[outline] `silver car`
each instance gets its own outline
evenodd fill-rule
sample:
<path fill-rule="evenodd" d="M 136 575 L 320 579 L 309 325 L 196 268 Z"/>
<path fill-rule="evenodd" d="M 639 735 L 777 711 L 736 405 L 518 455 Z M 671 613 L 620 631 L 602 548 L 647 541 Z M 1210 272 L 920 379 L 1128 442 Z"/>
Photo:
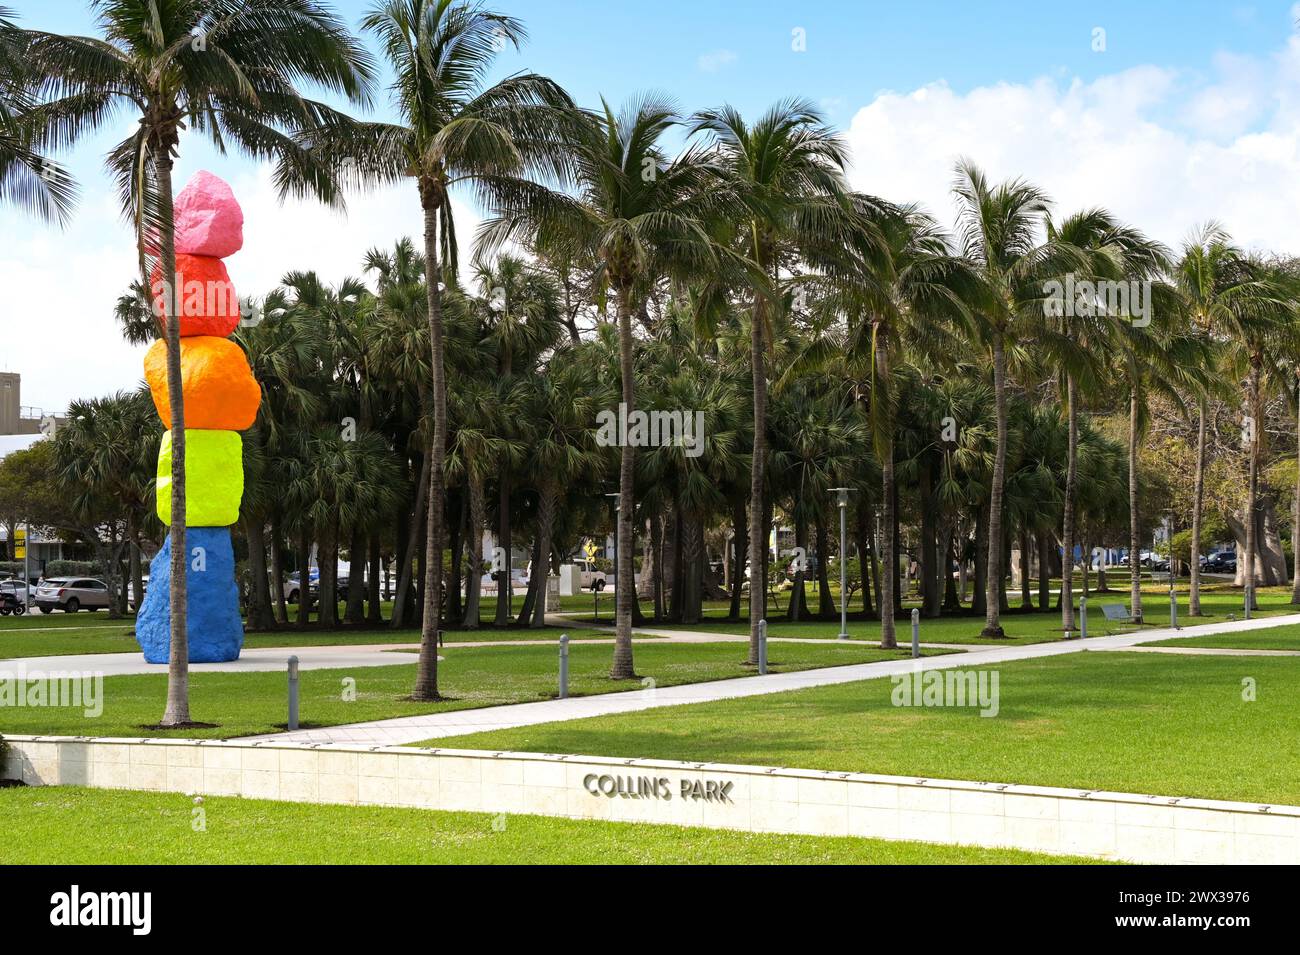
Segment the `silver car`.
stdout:
<path fill-rule="evenodd" d="M 61 609 L 69 613 L 74 613 L 83 608 L 90 610 L 110 607 L 108 586 L 99 579 L 66 577 L 48 579 L 40 583 L 35 590 L 35 603 L 42 613 L 49 613 L 55 609 Z"/>

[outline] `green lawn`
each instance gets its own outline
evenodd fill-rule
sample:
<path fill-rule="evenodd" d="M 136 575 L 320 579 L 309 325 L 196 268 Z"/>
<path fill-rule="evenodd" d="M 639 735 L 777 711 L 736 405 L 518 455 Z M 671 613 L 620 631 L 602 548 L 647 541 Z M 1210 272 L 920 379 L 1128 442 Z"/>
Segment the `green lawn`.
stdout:
<path fill-rule="evenodd" d="M 1012 611 L 1000 617 L 1008 639 L 992 640 L 980 636 L 985 617 L 968 613 L 919 621 L 921 642 L 1000 645 L 1030 644 L 1062 639 L 1059 610 L 1021 612 L 1018 594 L 1011 598 Z M 1186 586 L 1180 588 L 1179 624 L 1188 627 L 1242 618 L 1242 592 L 1218 583 L 1202 588 L 1202 616 L 1188 617 Z M 775 612 L 768 617 L 768 636 L 835 639 L 840 631 L 840 619 L 791 622 Z M 749 625 L 747 616 L 739 621 L 726 621 L 727 606 L 706 606 L 704 621 L 698 624 L 646 623 L 647 628 L 722 633 L 748 633 Z M 1102 604 L 1129 604 L 1128 590 L 1113 589 L 1108 593 L 1089 593 L 1089 635 L 1103 636 L 1112 628 L 1101 613 Z M 1143 604 L 1147 622 L 1145 630 L 1169 626 L 1167 589 L 1150 584 L 1144 588 Z M 1300 608 L 1291 606 L 1289 586 L 1259 589 L 1256 596 L 1260 607 L 1254 616 L 1263 617 L 1300 612 Z M 874 642 L 879 640 L 880 621 L 850 615 L 847 628 L 851 638 Z M 910 619 L 905 616 L 897 619 L 897 637 L 900 643 L 910 642 Z M 590 614 L 572 617 L 575 623 L 592 624 Z M 1132 629 L 1116 625 L 1114 629 Z"/>
<path fill-rule="evenodd" d="M 418 703 L 408 700 L 414 681 L 414 664 L 301 671 L 301 725 L 321 726 L 547 699 L 556 695 L 558 650 L 553 646 L 519 647 L 486 645 L 472 648 L 445 648 L 439 670 L 440 691 L 448 698 L 440 703 Z M 166 685 L 166 674 L 105 677 L 103 713 L 96 718 L 86 718 L 82 709 L 6 707 L 0 729 L 11 734 L 122 736 L 182 736 L 224 738 L 282 731 L 286 718 L 285 673 L 277 672 L 195 672 L 190 674 L 191 714 L 195 721 L 219 724 L 216 728 L 175 731 L 144 729 L 161 717 Z M 660 687 L 753 675 L 755 670 L 744 665 L 745 647 L 741 644 L 675 644 L 638 642 L 634 651 L 638 673 Z M 773 672 L 895 659 L 902 654 L 859 645 L 784 644 L 769 648 Z M 641 681 L 610 681 L 611 645 L 576 644 L 570 649 L 570 692 L 573 696 L 644 689 Z M 343 701 L 344 679 L 355 679 L 356 700 Z"/>
<path fill-rule="evenodd" d="M 1240 800 L 1300 804 L 1300 667 L 1290 658 L 1180 657 L 1162 654 L 1096 652 L 1009 663 L 1000 667 L 1000 713 L 987 719 L 973 709 L 892 706 L 892 681 L 882 679 L 741 699 L 543 725 L 437 740 L 437 746 L 709 761 L 976 780 Z M 1243 702 L 1244 678 L 1257 682 L 1257 701 Z"/>
<path fill-rule="evenodd" d="M 64 626 L 48 631 L 38 628 L 0 628 L 0 660 L 19 657 L 118 652 L 140 653 L 139 647 L 132 634 L 134 619 L 125 619 L 109 624 L 104 617 L 99 624 L 78 628 Z M 288 628 L 282 630 L 245 634 L 244 647 L 251 648 L 357 645 L 392 643 L 418 645 L 421 633 L 414 629 L 321 630 Z M 573 627 L 515 628 L 444 631 L 444 642 L 488 642 L 522 640 L 557 641 L 562 633 L 568 633 L 572 639 L 610 639 L 612 634 L 576 623 Z"/>
<path fill-rule="evenodd" d="M 1220 648 L 1285 650 L 1300 651 L 1300 626 L 1292 625 L 1238 633 L 1227 633 L 1182 637 L 1150 643 L 1145 646 L 1164 647 Z"/>
<path fill-rule="evenodd" d="M 581 821 L 529 815 L 501 815 L 399 808 L 316 805 L 210 796 L 197 807 L 192 798 L 178 794 L 61 787 L 0 788 L 0 821 L 22 837 L 0 840 L 0 864 L 703 864 L 1003 864 L 1094 863 L 1098 860 L 997 849 L 854 838 L 759 834 L 659 825 Z M 196 808 L 202 809 L 202 831 L 195 831 Z"/>

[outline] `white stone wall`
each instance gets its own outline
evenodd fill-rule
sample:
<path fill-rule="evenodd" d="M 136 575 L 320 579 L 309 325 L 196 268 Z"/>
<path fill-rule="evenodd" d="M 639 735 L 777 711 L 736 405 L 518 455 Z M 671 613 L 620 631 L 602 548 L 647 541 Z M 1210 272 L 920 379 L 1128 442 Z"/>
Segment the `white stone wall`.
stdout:
<path fill-rule="evenodd" d="M 402 806 L 433 809 L 517 813 L 837 836 L 858 836 L 1023 849 L 1153 863 L 1300 863 L 1300 807 L 1278 806 L 1026 786 L 789 769 L 579 756 L 273 742 L 6 737 L 9 748 L 2 775 L 36 785 L 77 785 L 328 803 Z M 592 794 L 602 776 L 666 779 L 670 798 Z M 682 797 L 682 783 L 730 785 L 727 800 Z"/>

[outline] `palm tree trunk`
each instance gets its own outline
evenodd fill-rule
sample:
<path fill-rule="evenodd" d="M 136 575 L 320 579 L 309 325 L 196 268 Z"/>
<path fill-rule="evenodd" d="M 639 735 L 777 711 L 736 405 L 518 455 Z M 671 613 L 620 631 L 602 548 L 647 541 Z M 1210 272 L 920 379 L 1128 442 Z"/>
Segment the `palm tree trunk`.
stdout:
<path fill-rule="evenodd" d="M 829 533 L 821 510 L 819 508 L 814 523 L 814 537 L 817 554 L 818 616 L 822 619 L 833 619 L 837 614 L 837 609 L 831 593 L 829 579 L 829 562 L 827 558 L 829 551 Z M 838 559 L 843 560 L 846 555 L 840 554 Z M 841 593 L 841 600 L 845 600 L 845 595 Z"/>
<path fill-rule="evenodd" d="M 494 621 L 495 626 L 501 627 L 508 626 L 511 621 L 513 587 L 511 554 L 512 548 L 512 537 L 510 505 L 511 496 L 509 475 L 503 465 L 499 480 L 498 509 L 498 524 L 497 547 L 504 553 L 504 566 L 500 569 L 497 581 L 497 603 Z"/>
<path fill-rule="evenodd" d="M 615 647 L 610 675 L 611 679 L 630 679 L 635 677 L 632 642 L 632 616 L 635 599 L 635 587 L 633 558 L 636 546 L 633 527 L 635 512 L 634 487 L 635 448 L 624 440 L 620 452 L 619 491 L 617 516 L 616 559 L 616 622 Z M 635 409 L 633 353 L 630 289 L 623 287 L 618 290 L 618 323 L 621 393 L 629 417 Z"/>
<path fill-rule="evenodd" d="M 1245 518 L 1245 556 L 1243 582 L 1245 597 L 1251 610 L 1256 609 L 1254 590 L 1256 566 L 1256 552 L 1258 541 L 1256 516 L 1258 491 L 1258 470 L 1260 451 L 1260 370 L 1258 362 L 1253 359 L 1249 379 L 1250 437 L 1247 504 Z"/>
<path fill-rule="evenodd" d="M 245 516 L 244 520 L 245 532 L 249 554 L 248 560 L 251 579 L 251 589 L 248 613 L 248 623 L 251 629 L 266 630 L 274 628 L 275 619 L 269 591 L 268 575 L 266 563 L 265 529 L 263 519 Z"/>
<path fill-rule="evenodd" d="M 537 519 L 537 529 L 538 541 L 536 551 L 540 558 L 534 562 L 533 573 L 539 583 L 530 626 L 534 628 L 545 628 L 545 622 L 553 530 L 559 496 L 559 489 L 552 481 L 545 481 L 540 489 Z"/>
<path fill-rule="evenodd" d="M 1078 483 L 1077 477 L 1078 427 L 1076 383 L 1073 374 L 1067 374 L 1067 399 L 1068 442 L 1066 486 L 1063 508 L 1061 589 L 1060 594 L 1061 629 L 1067 636 L 1075 629 L 1072 578 Z"/>
<path fill-rule="evenodd" d="M 170 637 L 167 699 L 160 726 L 180 726 L 190 722 L 188 687 L 187 584 L 185 435 L 184 406 L 180 352 L 180 319 L 175 281 L 176 273 L 171 144 L 164 143 L 155 147 L 153 158 L 158 210 L 161 225 L 159 266 L 163 277 L 166 315 L 167 367 L 167 384 L 170 407 L 171 456 L 170 571 L 169 585 Z"/>
<path fill-rule="evenodd" d="M 806 600 L 805 580 L 806 556 L 809 550 L 807 543 L 807 522 L 801 515 L 795 517 L 795 541 L 798 555 L 793 563 L 795 568 L 786 616 L 789 621 L 798 621 L 804 619 L 808 614 Z"/>
<path fill-rule="evenodd" d="M 897 564 L 895 529 L 896 488 L 894 455 L 893 422 L 885 401 L 885 425 L 877 437 L 877 452 L 880 459 L 882 471 L 882 532 L 880 536 L 880 550 L 881 568 L 878 593 L 881 622 L 881 648 L 892 649 L 897 647 L 895 624 Z M 881 401 L 888 387 L 889 363 L 888 348 L 885 331 L 878 327 L 874 347 L 875 366 L 874 370 L 875 382 L 871 401 Z"/>
<path fill-rule="evenodd" d="M 1142 623 L 1140 543 L 1140 519 L 1138 501 L 1137 447 L 1139 426 L 1140 382 L 1135 374 L 1131 382 L 1130 393 L 1130 416 L 1128 442 L 1129 494 L 1130 525 L 1129 556 L 1131 617 L 1134 623 Z"/>
<path fill-rule="evenodd" d="M 462 623 L 465 628 L 475 630 L 480 627 L 480 603 L 483 556 L 482 542 L 485 519 L 484 483 L 482 477 L 471 467 L 468 474 L 470 513 L 469 543 L 470 551 L 470 563 L 468 587 L 465 605 L 464 617 Z"/>
<path fill-rule="evenodd" d="M 1001 639 L 1006 636 L 999 619 L 1003 571 L 1002 560 L 1003 544 L 1003 501 L 1007 445 L 1007 430 L 1006 359 L 1003 333 L 999 330 L 994 333 L 993 347 L 995 400 L 997 424 L 997 440 L 990 495 L 985 590 L 986 606 L 986 621 L 981 636 Z"/>
<path fill-rule="evenodd" d="M 424 587 L 424 609 L 419 657 L 412 699 L 422 701 L 440 700 L 437 679 L 437 644 L 441 618 L 442 566 L 445 497 L 444 463 L 446 450 L 447 413 L 444 367 L 443 326 L 439 285 L 441 274 L 438 257 L 437 234 L 437 218 L 442 198 L 423 182 L 421 188 L 424 219 L 425 269 L 434 407 L 434 432 L 429 457 L 429 489 Z"/>
<path fill-rule="evenodd" d="M 745 583 L 744 572 L 749 537 L 748 520 L 749 512 L 745 502 L 741 499 L 733 506 L 733 522 L 732 557 L 733 565 L 731 574 L 732 582 L 728 620 L 739 620 L 741 609 L 741 593 Z"/>
<path fill-rule="evenodd" d="M 940 614 L 940 604 L 941 598 L 939 568 L 940 559 L 936 515 L 934 459 L 927 453 L 921 465 L 920 485 L 919 490 L 921 497 L 920 557 L 919 563 L 921 576 L 920 593 L 922 600 L 921 615 L 927 618 L 937 618 Z"/>
<path fill-rule="evenodd" d="M 759 624 L 765 618 L 767 588 L 765 555 L 766 551 L 764 493 L 766 454 L 767 384 L 766 378 L 764 328 L 766 313 L 762 297 L 756 295 L 751 322 L 751 357 L 753 418 L 752 456 L 749 510 L 749 609 L 750 639 L 747 662 L 756 666 L 759 659 Z"/>
<path fill-rule="evenodd" d="M 357 520 L 350 534 L 349 553 L 350 569 L 345 614 L 345 621 L 352 624 L 362 624 L 365 618 L 366 574 L 366 543 L 365 526 L 361 520 Z"/>
<path fill-rule="evenodd" d="M 1201 396 L 1198 403 L 1198 430 L 1195 473 L 1190 559 L 1189 616 L 1198 616 L 1202 614 L 1200 603 L 1200 544 L 1204 491 L 1207 403 L 1205 397 Z"/>
<path fill-rule="evenodd" d="M 1049 609 L 1051 602 L 1050 588 L 1051 570 L 1051 530 L 1043 529 L 1038 532 L 1037 537 L 1038 553 L 1038 578 L 1039 582 L 1038 609 L 1043 612 Z"/>
<path fill-rule="evenodd" d="M 273 599 L 276 613 L 276 620 L 278 624 L 285 624 L 289 622 L 288 610 L 284 590 L 284 574 L 282 549 L 283 539 L 279 517 L 274 511 L 271 520 L 271 542 L 270 557 L 271 577 L 275 591 Z"/>
<path fill-rule="evenodd" d="M 336 520 L 332 517 L 325 521 L 318 533 L 318 559 L 320 578 L 319 590 L 320 596 L 320 605 L 318 613 L 318 622 L 322 628 L 331 629 L 337 627 L 337 573 L 338 533 Z"/>
<path fill-rule="evenodd" d="M 397 587 L 391 621 L 392 628 L 401 628 L 406 621 L 413 570 L 413 562 L 419 535 L 419 528 L 424 522 L 429 492 L 429 475 L 431 470 L 432 450 L 427 448 L 422 457 L 422 466 L 416 486 L 414 503 L 405 542 L 398 542 L 399 552 L 403 558 L 399 566 Z"/>

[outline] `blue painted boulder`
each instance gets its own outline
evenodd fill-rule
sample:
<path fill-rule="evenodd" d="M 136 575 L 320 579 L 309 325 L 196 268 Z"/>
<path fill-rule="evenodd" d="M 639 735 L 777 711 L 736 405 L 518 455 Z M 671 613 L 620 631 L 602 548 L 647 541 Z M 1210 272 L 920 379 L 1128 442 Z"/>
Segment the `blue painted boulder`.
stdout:
<path fill-rule="evenodd" d="M 187 567 L 187 630 L 189 663 L 226 662 L 238 659 L 243 642 L 243 625 L 240 612 L 231 534 L 229 527 L 188 527 L 186 531 L 186 545 L 189 552 Z M 168 663 L 170 654 L 170 577 L 171 535 L 150 564 L 150 577 L 144 601 L 136 621 L 136 638 L 148 663 Z"/>

